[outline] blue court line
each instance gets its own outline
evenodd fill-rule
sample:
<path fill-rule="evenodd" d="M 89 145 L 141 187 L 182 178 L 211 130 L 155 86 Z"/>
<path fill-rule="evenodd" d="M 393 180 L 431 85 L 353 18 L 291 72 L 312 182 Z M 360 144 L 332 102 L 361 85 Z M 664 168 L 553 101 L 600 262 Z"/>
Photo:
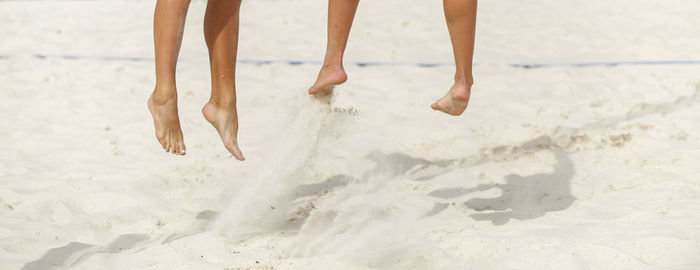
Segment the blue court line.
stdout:
<path fill-rule="evenodd" d="M 53 55 L 35 54 L 30 55 L 35 58 L 42 59 L 54 58 L 70 60 L 92 60 L 115 61 L 122 61 L 143 62 L 154 61 L 154 58 L 142 57 L 129 57 L 97 56 L 92 56 L 70 55 Z"/>
<path fill-rule="evenodd" d="M 700 65 L 700 60 L 672 60 L 668 61 L 629 61 L 607 62 L 591 62 L 569 63 L 561 63 L 539 64 L 531 63 L 533 64 L 510 64 L 511 67 L 531 69 L 529 68 L 557 67 L 564 67 L 568 66 L 575 67 L 585 67 L 608 66 L 621 66 L 625 65 L 629 66 L 650 65 Z"/>
<path fill-rule="evenodd" d="M 451 66 L 455 64 L 450 62 L 440 63 L 431 63 L 409 62 L 349 62 L 350 65 L 355 65 L 360 67 L 377 66 L 417 66 L 424 67 L 447 66 Z M 297 65 L 308 64 L 319 65 L 323 63 L 322 61 L 308 60 L 264 60 L 244 59 L 240 59 L 236 62 L 247 64 L 284 64 Z"/>
<path fill-rule="evenodd" d="M 664 60 L 662 61 L 621 61 L 599 62 L 541 63 L 521 63 L 509 64 L 510 67 L 530 69 L 553 67 L 591 67 L 608 66 L 612 67 L 617 66 L 642 66 L 665 65 L 700 65 L 700 60 Z M 40 59 L 48 59 L 53 58 L 71 60 L 91 60 L 114 61 L 149 62 L 155 61 L 153 57 L 131 57 L 109 56 L 62 55 L 32 54 L 32 57 Z M 450 66 L 455 64 L 451 62 L 350 62 L 346 64 L 355 65 L 360 67 L 381 66 L 410 66 L 427 67 Z M 303 65 L 309 64 L 316 65 L 322 64 L 322 61 L 308 60 L 274 60 L 252 59 L 238 59 L 237 62 L 243 64 L 255 64 L 259 65 L 276 64 Z M 0 55 L 0 61 L 14 57 L 13 55 Z"/>

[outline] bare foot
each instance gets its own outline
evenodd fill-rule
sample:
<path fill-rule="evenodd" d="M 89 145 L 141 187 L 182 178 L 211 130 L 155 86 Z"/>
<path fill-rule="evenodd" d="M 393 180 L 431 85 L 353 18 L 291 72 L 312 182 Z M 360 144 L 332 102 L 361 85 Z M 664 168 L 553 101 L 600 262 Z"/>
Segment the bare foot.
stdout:
<path fill-rule="evenodd" d="M 246 160 L 238 146 L 237 141 L 238 122 L 235 104 L 232 106 L 224 106 L 214 101 L 210 100 L 203 108 L 202 112 L 206 120 L 210 122 L 215 127 L 223 142 L 227 150 L 238 160 Z"/>
<path fill-rule="evenodd" d="M 319 73 L 316 81 L 313 86 L 312 85 L 308 91 L 309 95 L 314 95 L 322 93 L 333 89 L 334 86 L 344 83 L 347 79 L 347 76 L 342 66 L 334 66 L 324 65 L 321 69 Z"/>
<path fill-rule="evenodd" d="M 186 148 L 184 142 L 179 120 L 177 104 L 177 95 L 175 94 L 168 96 L 158 94 L 154 91 L 147 103 L 153 118 L 157 139 L 166 151 L 175 154 L 182 155 L 186 155 Z"/>
<path fill-rule="evenodd" d="M 466 109 L 469 101 L 470 91 L 471 85 L 467 84 L 455 83 L 451 88 L 446 95 L 431 105 L 432 109 L 441 111 L 448 114 L 456 116 L 461 115 Z"/>

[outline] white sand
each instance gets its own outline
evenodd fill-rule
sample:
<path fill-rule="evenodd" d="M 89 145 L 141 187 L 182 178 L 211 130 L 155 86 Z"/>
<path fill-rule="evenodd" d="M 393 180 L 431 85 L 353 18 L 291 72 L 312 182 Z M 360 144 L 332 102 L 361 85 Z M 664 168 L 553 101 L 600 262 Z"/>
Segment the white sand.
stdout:
<path fill-rule="evenodd" d="M 188 151 L 187 157 L 167 156 L 156 142 L 145 102 L 154 83 L 151 28 L 153 1 L 0 1 L 0 269 L 327 269 L 700 269 L 700 65 L 516 68 L 508 64 L 651 60 L 700 60 L 700 6 L 696 0 L 480 1 L 475 74 L 476 80 L 469 111 L 459 119 L 431 111 L 428 105 L 450 87 L 452 66 L 426 68 L 413 65 L 359 67 L 351 62 L 451 62 L 451 51 L 439 0 L 377 0 L 361 2 L 346 58 L 350 79 L 327 104 L 305 96 L 305 90 L 315 77 L 318 65 L 240 64 L 238 70 L 240 140 L 247 162 L 233 160 L 199 112 L 209 95 L 208 63 L 201 31 L 204 1 L 192 2 L 179 67 L 180 110 Z M 240 59 L 284 59 L 321 60 L 325 41 L 325 0 L 275 1 L 247 0 L 242 7 Z M 83 59 L 37 58 L 34 54 L 92 56 Z M 137 57 L 145 61 L 110 60 L 98 57 Z"/>

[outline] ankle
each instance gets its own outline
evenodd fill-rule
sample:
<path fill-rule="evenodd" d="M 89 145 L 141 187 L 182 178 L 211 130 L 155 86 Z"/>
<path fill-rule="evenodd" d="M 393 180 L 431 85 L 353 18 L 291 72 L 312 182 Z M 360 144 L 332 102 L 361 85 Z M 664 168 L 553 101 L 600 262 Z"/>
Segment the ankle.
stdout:
<path fill-rule="evenodd" d="M 234 98 L 225 98 L 227 99 L 221 98 L 219 98 L 211 97 L 208 103 L 216 108 L 221 109 L 235 109 L 236 107 L 236 99 Z"/>
<path fill-rule="evenodd" d="M 336 63 L 328 64 L 324 63 L 319 74 L 319 76 L 323 75 L 326 78 L 330 78 L 334 81 L 337 81 L 341 83 L 346 81 L 347 79 L 347 75 L 341 62 L 340 64 Z"/>
<path fill-rule="evenodd" d="M 456 85 L 471 87 L 473 85 L 474 81 L 473 77 L 470 75 L 464 75 L 456 74 L 454 80 Z"/>
<path fill-rule="evenodd" d="M 330 71 L 334 71 L 339 69 L 342 70 L 344 69 L 343 66 L 342 58 L 334 57 L 326 57 L 323 62 L 322 69 L 328 70 Z"/>
<path fill-rule="evenodd" d="M 174 87 L 170 88 L 167 88 L 156 86 L 151 96 L 151 98 L 155 104 L 162 105 L 169 102 L 173 100 L 177 100 L 177 93 Z"/>
<path fill-rule="evenodd" d="M 327 73 L 335 73 L 340 72 L 344 73 L 344 66 L 343 68 L 342 64 L 326 64 L 324 63 L 321 70 Z"/>

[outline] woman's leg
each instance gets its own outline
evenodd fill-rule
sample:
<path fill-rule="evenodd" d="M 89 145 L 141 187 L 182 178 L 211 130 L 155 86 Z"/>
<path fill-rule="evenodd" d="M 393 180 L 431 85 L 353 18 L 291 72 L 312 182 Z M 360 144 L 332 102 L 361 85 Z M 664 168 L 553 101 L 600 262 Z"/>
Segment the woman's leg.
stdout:
<path fill-rule="evenodd" d="M 309 94 L 316 94 L 331 89 L 336 85 L 341 84 L 347 80 L 347 76 L 342 65 L 343 56 L 355 13 L 360 0 L 329 0 L 328 14 L 327 47 L 323 65 L 314 84 L 309 90 Z"/>
<path fill-rule="evenodd" d="M 476 19 L 477 0 L 443 0 L 444 11 L 452 44 L 456 66 L 455 81 L 453 85 L 446 95 L 431 105 L 432 108 L 453 115 L 461 115 L 466 109 L 469 99 L 471 87 L 473 83 L 472 68 L 472 59 L 474 46 Z"/>
<path fill-rule="evenodd" d="M 204 30 L 205 38 L 209 51 L 212 90 L 210 100 L 204 107 L 202 111 L 206 119 L 214 126 L 221 137 L 226 149 L 230 152 L 239 160 L 245 160 L 237 142 L 238 123 L 236 101 L 235 73 L 239 27 L 239 12 L 241 0 L 208 0 L 204 24 Z"/>
<path fill-rule="evenodd" d="M 183 33 L 185 20 L 190 0 L 157 0 L 154 16 L 154 34 L 156 77 L 156 86 L 148 102 L 148 106 L 153 116 L 157 139 L 168 153 L 185 154 L 185 147 L 178 114 L 176 84 L 175 78 L 176 66 Z"/>

